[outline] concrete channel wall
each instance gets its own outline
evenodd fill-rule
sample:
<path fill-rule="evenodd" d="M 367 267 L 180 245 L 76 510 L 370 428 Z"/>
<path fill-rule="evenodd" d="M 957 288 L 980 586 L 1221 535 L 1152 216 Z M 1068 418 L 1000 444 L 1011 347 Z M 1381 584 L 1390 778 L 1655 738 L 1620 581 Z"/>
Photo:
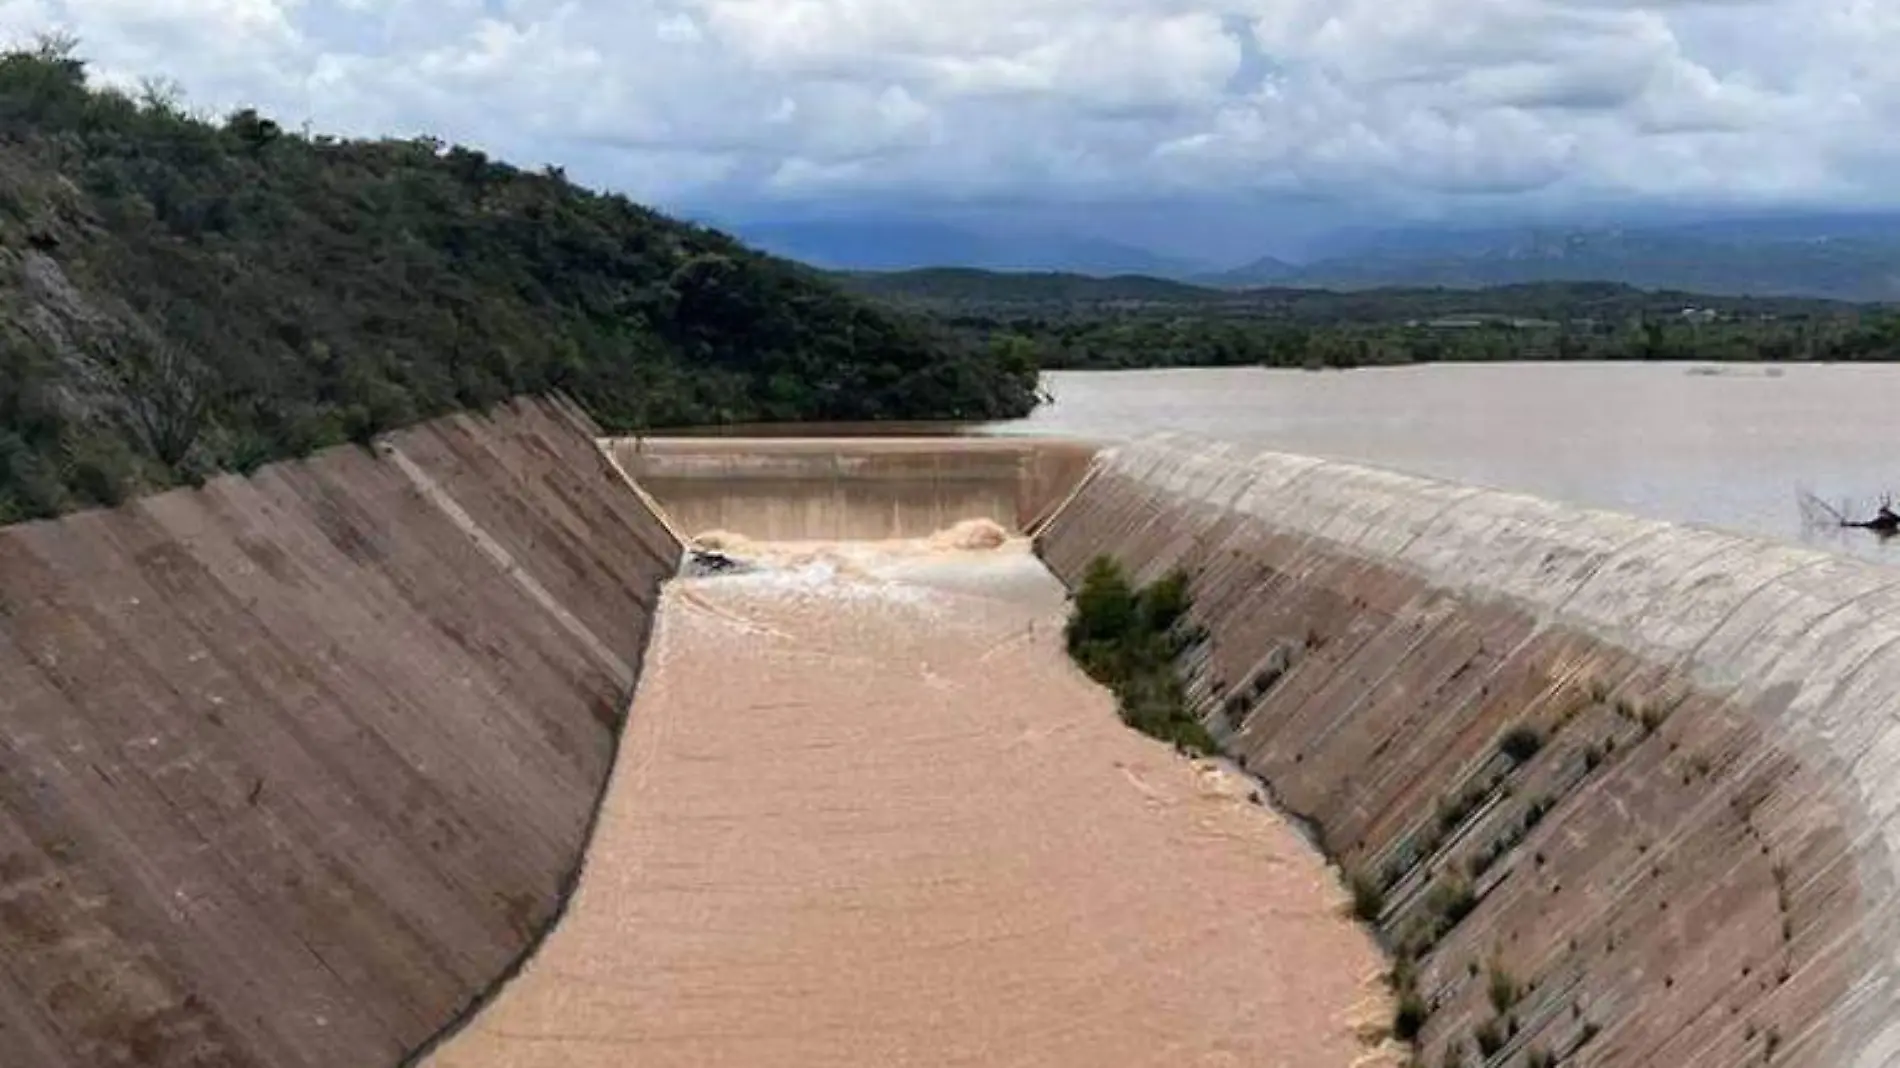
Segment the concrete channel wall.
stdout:
<path fill-rule="evenodd" d="M 103 511 L 0 530 L 0 1065 L 40 1068 L 394 1065 L 440 1030 L 507 972 L 555 915 L 575 873 L 640 664 L 659 583 L 676 568 L 679 548 L 597 446 L 586 417 L 559 402 L 539 401 L 431 423 L 384 439 Z"/>
<path fill-rule="evenodd" d="M 1073 585 L 1095 555 L 1114 555 L 1142 581 L 1186 568 L 1207 639 L 1187 659 L 1193 699 L 1247 767 L 1266 780 L 1285 809 L 1308 820 L 1399 957 L 1399 980 L 1424 1012 L 1421 1064 L 1517 1065 L 1545 1063 L 1718 1068 L 1755 1063 L 1865 1068 L 1900 1064 L 1900 909 L 1895 908 L 1896 813 L 1900 800 L 1900 571 L 1781 545 L 1353 466 L 1164 436 L 1115 450 L 1038 541 L 1047 563 Z"/>
<path fill-rule="evenodd" d="M 649 438 L 615 440 L 610 450 L 623 469 L 658 500 L 684 536 L 723 530 L 759 540 L 897 539 L 927 535 L 967 519 L 990 519 L 1010 530 L 1024 530 L 1053 510 L 1089 467 L 1095 448 L 1068 442 L 989 438 L 884 438 L 828 439 Z"/>

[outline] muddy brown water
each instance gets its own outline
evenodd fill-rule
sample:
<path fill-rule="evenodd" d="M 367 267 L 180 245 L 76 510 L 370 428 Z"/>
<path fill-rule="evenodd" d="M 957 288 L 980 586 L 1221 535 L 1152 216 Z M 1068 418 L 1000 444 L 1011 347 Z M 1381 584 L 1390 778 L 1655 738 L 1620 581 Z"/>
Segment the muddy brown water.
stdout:
<path fill-rule="evenodd" d="M 679 580 L 667 588 L 648 664 L 577 895 L 565 920 L 501 998 L 428 1062 L 435 1068 L 588 1068 L 627 1065 L 764 1066 L 1371 1065 L 1397 1062 L 1367 1036 L 1391 1014 L 1371 938 L 1347 919 L 1337 877 L 1290 826 L 1251 799 L 1248 780 L 1186 759 L 1120 725 L 1108 694 L 1073 670 L 1062 647 L 1063 589 L 1018 539 L 982 552 L 961 537 L 924 542 L 729 548 L 764 567 L 754 573 Z"/>

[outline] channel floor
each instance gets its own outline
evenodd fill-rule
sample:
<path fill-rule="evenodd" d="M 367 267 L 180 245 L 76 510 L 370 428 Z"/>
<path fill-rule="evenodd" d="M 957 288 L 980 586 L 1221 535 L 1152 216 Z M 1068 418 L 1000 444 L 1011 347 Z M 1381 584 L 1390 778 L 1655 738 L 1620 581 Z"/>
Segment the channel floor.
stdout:
<path fill-rule="evenodd" d="M 1391 1016 L 1375 945 L 1346 915 L 1337 877 L 1284 819 L 1250 801 L 1251 784 L 1214 766 L 1192 762 L 1120 725 L 1110 696 L 1073 669 L 1062 647 L 1063 590 L 1019 540 L 983 551 L 920 543 L 751 547 L 752 571 L 678 580 L 667 588 L 646 670 L 575 900 L 538 954 L 489 1007 L 427 1061 L 432 1068 L 1117 1066 L 1340 1066 L 1400 1064 L 1397 1049 L 1372 1037 Z"/>

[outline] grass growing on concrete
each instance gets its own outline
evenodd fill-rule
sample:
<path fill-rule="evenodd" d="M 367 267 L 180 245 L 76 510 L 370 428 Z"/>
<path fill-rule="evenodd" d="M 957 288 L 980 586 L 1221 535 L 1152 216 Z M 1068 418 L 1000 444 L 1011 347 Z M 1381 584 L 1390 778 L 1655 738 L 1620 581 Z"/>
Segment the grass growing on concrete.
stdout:
<path fill-rule="evenodd" d="M 1377 925 L 1383 915 L 1386 902 L 1384 889 L 1377 880 L 1361 872 L 1352 877 L 1349 885 L 1355 917 L 1368 924 Z"/>
<path fill-rule="evenodd" d="M 1545 740 L 1542 734 L 1533 726 L 1526 724 L 1519 724 L 1506 732 L 1499 741 L 1499 751 L 1506 755 L 1514 764 L 1523 764 L 1528 762 L 1542 749 Z"/>
<path fill-rule="evenodd" d="M 1116 694 L 1121 718 L 1130 726 L 1185 751 L 1209 756 L 1217 751 L 1216 742 L 1188 706 L 1184 691 L 1175 670 L 1175 661 L 1194 642 L 1194 635 L 1184 624 L 1190 604 L 1187 575 L 1176 572 L 1137 591 L 1112 559 L 1098 558 L 1092 562 L 1076 595 L 1066 634 L 1069 652 L 1086 673 Z"/>

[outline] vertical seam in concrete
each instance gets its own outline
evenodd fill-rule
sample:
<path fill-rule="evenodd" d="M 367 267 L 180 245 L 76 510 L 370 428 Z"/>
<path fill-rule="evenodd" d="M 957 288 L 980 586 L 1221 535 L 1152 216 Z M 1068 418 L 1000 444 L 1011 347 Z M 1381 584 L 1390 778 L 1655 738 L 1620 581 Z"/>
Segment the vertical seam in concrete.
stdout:
<path fill-rule="evenodd" d="M 1900 643 L 1900 636 L 1896 636 L 1871 650 L 1834 683 L 1833 690 L 1838 690 L 1850 684 L 1870 663 Z M 1859 780 L 1858 769 L 1874 754 L 1871 749 L 1863 749 L 1844 762 L 1847 770 L 1854 779 Z M 1888 816 L 1883 822 L 1891 820 Z"/>
<path fill-rule="evenodd" d="M 595 447 L 599 450 L 616 476 L 644 505 L 681 548 L 690 543 L 690 539 L 677 528 L 666 511 L 632 476 L 623 466 L 615 454 L 611 442 L 593 439 Z"/>
<path fill-rule="evenodd" d="M 1738 540 L 1717 546 L 1714 550 L 1698 557 L 1687 566 L 1681 569 L 1677 579 L 1690 574 L 1731 552 L 1751 547 L 1745 542 Z M 1639 631 L 1660 599 L 1664 600 L 1679 595 L 1673 584 L 1660 588 L 1657 596 L 1645 603 L 1642 615 L 1634 617 L 1634 628 Z M 1711 626 L 1690 648 L 1699 648 L 1726 620 L 1726 616 Z M 1678 666 L 1688 663 L 1686 652 L 1679 655 L 1674 664 Z M 1743 594 L 1743 601 L 1751 598 L 1761 587 Z M 1662 642 L 1647 643 L 1662 647 Z"/>
<path fill-rule="evenodd" d="M 556 890 L 554 910 L 519 955 L 499 974 L 435 1032 L 400 1059 L 398 1068 L 416 1068 L 469 1027 L 523 972 L 565 918 L 580 885 L 602 819 L 605 801 L 619 769 L 619 758 L 639 681 L 638 671 L 623 681 L 622 715 L 611 732 L 611 749 L 605 773 L 591 804 L 574 861 Z M 382 446 L 408 477 L 421 479 L 417 486 L 427 495 L 434 488 L 431 500 L 468 518 L 451 499 L 408 459 L 386 444 Z M 680 541 L 665 515 L 608 452 L 608 465 L 675 540 Z M 652 609 L 651 626 L 646 626 L 638 656 L 642 661 L 658 639 L 664 623 L 661 610 L 670 576 L 662 580 Z M 473 535 L 485 535 L 470 521 L 466 528 Z M 592 634 L 576 619 L 572 621 L 591 640 Z M 534 580 L 517 569 L 510 572 Z M 537 582 L 530 590 L 541 589 Z"/>
<path fill-rule="evenodd" d="M 582 622 L 555 599 L 549 591 L 517 562 L 511 553 L 491 536 L 426 472 L 391 442 L 378 442 L 377 449 L 392 462 L 429 502 L 433 504 L 512 580 L 591 653 L 614 671 L 621 686 L 632 685 L 634 670 Z"/>
<path fill-rule="evenodd" d="M 1070 492 L 1045 511 L 1041 516 L 1033 518 L 1030 524 L 1021 533 L 1034 540 L 1069 507 L 1101 473 L 1103 466 L 1099 461 L 1090 466 Z"/>
<path fill-rule="evenodd" d="M 1739 599 L 1708 632 L 1684 656 L 1681 662 L 1687 664 L 1697 661 L 1707 643 L 1724 630 L 1741 611 L 1770 588 L 1790 577 L 1830 562 L 1831 557 L 1822 556 L 1794 566 L 1762 580 L 1754 589 Z M 1867 591 L 1835 606 L 1814 619 L 1794 637 L 1799 637 L 1809 632 L 1813 626 L 1829 618 L 1863 596 L 1878 591 Z M 1881 589 L 1892 588 L 1891 584 Z"/>
<path fill-rule="evenodd" d="M 1568 616 L 1571 604 L 1610 564 L 1629 551 L 1668 532 L 1669 528 L 1664 525 L 1645 525 L 1637 534 L 1617 544 L 1603 554 L 1584 576 L 1575 582 L 1558 602 L 1547 609 L 1550 615 L 1558 617 Z"/>
<path fill-rule="evenodd" d="M 1392 552 L 1391 557 L 1395 560 L 1405 560 L 1410 549 L 1419 541 L 1454 509 L 1474 498 L 1481 496 L 1490 491 L 1480 488 L 1468 488 L 1459 492 L 1419 526 L 1415 533 Z"/>
<path fill-rule="evenodd" d="M 1459 626 L 1456 613 L 1446 612 L 1408 640 L 1403 653 L 1393 658 L 1389 665 L 1375 677 L 1361 680 L 1356 693 L 1313 737 L 1320 745 L 1329 740 L 1363 709 L 1388 696 L 1383 692 L 1386 686 L 1403 671 L 1409 670 L 1413 653 L 1438 637 L 1441 631 Z M 1366 640 L 1354 647 L 1353 657 L 1384 636 L 1400 623 L 1399 612 L 1393 612 L 1383 625 L 1368 634 Z M 1303 707 L 1324 696 L 1326 691 L 1321 688 L 1300 703 Z M 1342 668 L 1354 658 L 1350 656 L 1341 661 Z"/>

